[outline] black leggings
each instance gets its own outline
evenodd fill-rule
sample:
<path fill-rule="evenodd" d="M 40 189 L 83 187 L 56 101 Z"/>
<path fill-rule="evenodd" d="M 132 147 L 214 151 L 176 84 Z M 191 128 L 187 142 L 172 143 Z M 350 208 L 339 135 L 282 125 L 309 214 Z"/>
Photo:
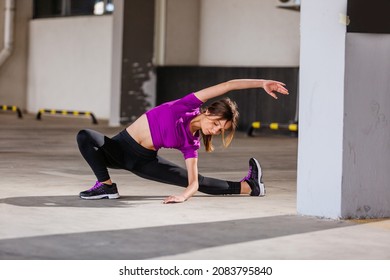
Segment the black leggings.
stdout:
<path fill-rule="evenodd" d="M 124 130 L 115 136 L 111 138 L 93 130 L 86 129 L 80 131 L 77 136 L 78 145 L 81 153 L 92 169 L 98 181 L 103 182 L 110 178 L 107 168 L 120 169 L 125 169 L 141 177 L 152 180 L 183 187 L 188 187 L 188 181 L 187 170 L 159 156 L 156 151 L 147 149 L 140 145 Z M 199 191 L 209 194 L 239 194 L 241 189 L 241 183 L 216 179 L 199 175 L 198 174 L 199 186 Z"/>

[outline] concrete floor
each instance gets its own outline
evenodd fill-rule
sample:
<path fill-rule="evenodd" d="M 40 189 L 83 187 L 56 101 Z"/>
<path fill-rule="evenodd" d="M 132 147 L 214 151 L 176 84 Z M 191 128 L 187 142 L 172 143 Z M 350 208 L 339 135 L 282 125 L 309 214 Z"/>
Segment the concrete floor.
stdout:
<path fill-rule="evenodd" d="M 248 137 L 240 132 L 229 149 L 224 150 L 217 145 L 217 151 L 210 155 L 200 151 L 199 170 L 205 175 L 239 181 L 246 173 L 249 158 L 254 155 L 262 164 L 268 196 L 262 198 L 245 196 L 211 196 L 200 193 L 185 203 L 165 205 L 161 203 L 164 197 L 182 191 L 178 187 L 147 181 L 125 171 L 115 170 L 111 173 L 122 197 L 117 200 L 86 201 L 78 198 L 78 193 L 92 186 L 96 179 L 80 155 L 74 137 L 80 128 L 93 128 L 111 137 L 122 128 L 111 128 L 103 123 L 94 126 L 89 119 L 48 116 L 44 115 L 41 121 L 35 120 L 33 115 L 25 115 L 23 120 L 8 112 L 0 112 L 0 172 L 2 180 L 0 196 L 0 259 L 58 259 L 62 260 L 101 259 L 211 259 L 270 259 L 274 260 L 295 259 L 303 260 L 376 259 L 390 259 L 390 220 L 358 221 L 341 221 L 296 215 L 296 175 L 297 139 L 285 136 L 263 136 Z M 184 164 L 180 154 L 172 150 L 163 150 L 160 154 L 177 163 Z"/>

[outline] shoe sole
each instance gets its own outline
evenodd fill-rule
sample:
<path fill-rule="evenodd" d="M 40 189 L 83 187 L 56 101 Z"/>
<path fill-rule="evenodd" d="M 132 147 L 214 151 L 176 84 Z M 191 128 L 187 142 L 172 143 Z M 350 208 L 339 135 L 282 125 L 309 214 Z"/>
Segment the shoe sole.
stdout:
<path fill-rule="evenodd" d="M 80 198 L 88 200 L 92 200 L 107 199 L 117 199 L 121 196 L 117 193 L 115 194 L 106 194 L 95 196 L 80 196 Z"/>
<path fill-rule="evenodd" d="M 252 158 L 256 165 L 258 170 L 258 174 L 261 176 L 258 176 L 258 182 L 260 190 L 260 192 L 258 196 L 265 196 L 266 190 L 265 192 L 265 187 L 264 183 L 260 182 L 262 181 L 262 170 L 260 165 L 258 161 L 256 160 L 258 159 Z"/>

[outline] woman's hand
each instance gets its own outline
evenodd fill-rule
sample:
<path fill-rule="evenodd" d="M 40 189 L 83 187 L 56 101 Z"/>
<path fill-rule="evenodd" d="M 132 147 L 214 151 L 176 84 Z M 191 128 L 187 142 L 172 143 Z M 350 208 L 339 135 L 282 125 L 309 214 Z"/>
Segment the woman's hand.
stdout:
<path fill-rule="evenodd" d="M 288 95 L 289 94 L 287 89 L 284 87 L 285 85 L 284 83 L 276 81 L 270 80 L 264 80 L 263 85 L 263 89 L 271 96 L 276 99 L 278 99 L 278 98 L 275 93 L 276 92 L 286 95 Z"/>
<path fill-rule="evenodd" d="M 180 203 L 184 202 L 191 197 L 196 193 L 199 187 L 198 180 L 197 158 L 189 158 L 185 160 L 185 161 L 188 173 L 188 176 L 189 184 L 185 190 L 184 191 L 184 192 L 179 195 L 172 195 L 166 198 L 163 202 L 164 204 L 173 203 Z"/>
<path fill-rule="evenodd" d="M 163 202 L 164 204 L 173 203 L 181 203 L 186 201 L 185 197 L 182 195 L 174 195 L 167 197 Z"/>

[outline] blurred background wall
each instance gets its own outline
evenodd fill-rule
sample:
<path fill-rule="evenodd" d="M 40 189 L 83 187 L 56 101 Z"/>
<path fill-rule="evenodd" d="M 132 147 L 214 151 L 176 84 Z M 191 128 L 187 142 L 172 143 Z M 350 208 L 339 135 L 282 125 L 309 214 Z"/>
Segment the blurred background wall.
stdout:
<path fill-rule="evenodd" d="M 242 111 L 240 126 L 243 130 L 254 120 L 287 122 L 295 119 L 299 60 L 299 12 L 278 8 L 279 0 L 168 0 L 102 1 L 42 0 L 28 1 L 14 0 L 13 52 L 0 67 L 0 103 L 15 105 L 31 113 L 43 108 L 92 111 L 100 119 L 116 119 L 110 124 L 128 123 L 148 109 L 162 102 L 180 97 L 190 92 L 233 78 L 273 78 L 286 82 L 291 92 L 290 98 L 275 102 L 257 91 L 249 91 L 245 94 L 233 95 Z M 0 43 L 3 39 L 5 13 L 0 13 Z M 103 2 L 103 12 L 96 11 L 96 2 Z M 3 12 L 8 0 L 1 0 L 0 8 Z M 113 4 L 114 10 L 106 10 L 107 4 Z M 114 35 L 117 30 L 123 30 L 119 37 Z M 120 79 L 113 77 L 115 70 Z M 120 101 L 112 104 L 116 97 Z M 116 60 L 121 63 L 112 64 Z"/>
<path fill-rule="evenodd" d="M 33 11 L 32 6 L 32 1 L 14 1 L 14 3 L 8 3 L 13 5 L 11 9 L 13 11 L 12 19 L 11 42 L 8 55 L 4 55 L 4 59 L 0 65 L 0 103 L 16 105 L 26 110 L 27 100 L 27 74 L 29 38 L 29 22 L 31 19 Z M 5 31 L 6 26 L 5 21 L 5 16 L 6 0 L 0 0 L 0 47 L 3 51 L 6 48 Z"/>

